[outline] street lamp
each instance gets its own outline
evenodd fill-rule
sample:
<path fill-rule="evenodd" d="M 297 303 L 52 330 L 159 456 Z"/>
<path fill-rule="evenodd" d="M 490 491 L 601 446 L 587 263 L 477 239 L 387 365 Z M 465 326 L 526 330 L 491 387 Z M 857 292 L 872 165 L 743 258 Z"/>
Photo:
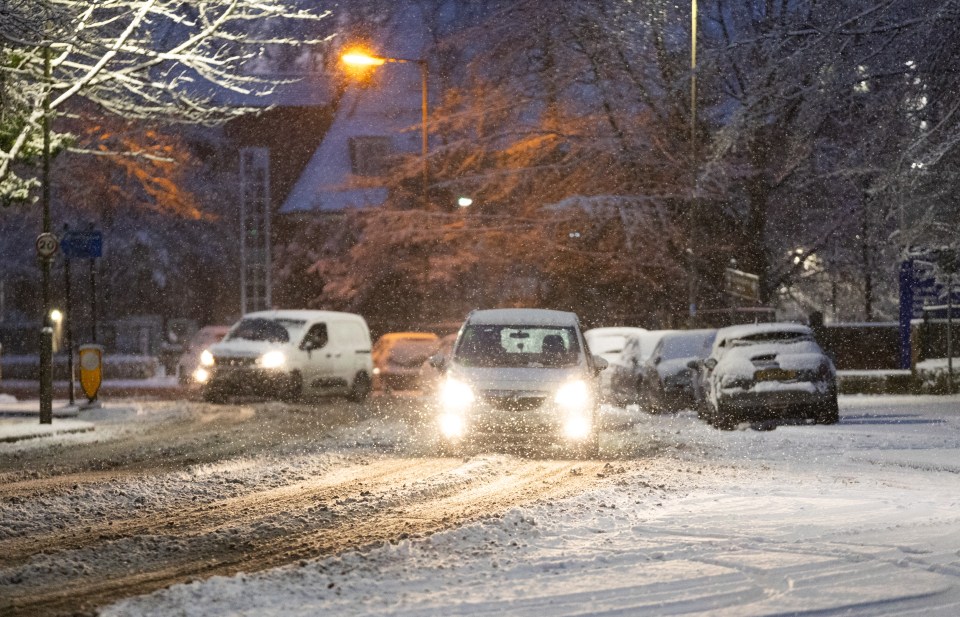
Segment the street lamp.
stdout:
<path fill-rule="evenodd" d="M 395 58 L 375 56 L 359 50 L 352 50 L 341 55 L 341 60 L 347 65 L 361 68 L 381 66 L 386 63 L 405 63 L 416 64 L 420 67 L 421 79 L 421 146 L 422 168 L 422 190 L 424 207 L 428 202 L 427 192 L 429 183 L 428 152 L 428 67 L 426 59 L 417 59 Z"/>

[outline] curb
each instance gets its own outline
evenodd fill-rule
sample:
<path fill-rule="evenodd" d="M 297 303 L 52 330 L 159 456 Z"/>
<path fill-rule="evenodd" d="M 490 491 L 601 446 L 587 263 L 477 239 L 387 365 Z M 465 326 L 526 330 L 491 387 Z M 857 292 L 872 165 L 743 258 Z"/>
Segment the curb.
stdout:
<path fill-rule="evenodd" d="M 44 425 L 29 423 L 23 421 L 7 422 L 0 421 L 0 443 L 11 443 L 31 439 L 68 434 L 91 432 L 95 430 L 94 423 L 76 420 L 63 420 L 54 424 Z"/>

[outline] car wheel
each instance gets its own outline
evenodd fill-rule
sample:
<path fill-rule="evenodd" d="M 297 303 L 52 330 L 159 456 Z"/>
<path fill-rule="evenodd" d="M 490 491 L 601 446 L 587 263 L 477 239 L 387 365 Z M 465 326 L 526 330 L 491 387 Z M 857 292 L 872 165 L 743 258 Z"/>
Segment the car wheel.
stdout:
<path fill-rule="evenodd" d="M 452 442 L 446 439 L 442 438 L 439 441 L 437 448 L 438 455 L 442 457 L 457 457 L 462 456 L 463 450 L 463 444 L 456 442 Z"/>
<path fill-rule="evenodd" d="M 712 418 L 712 423 L 715 428 L 728 431 L 736 428 L 738 421 L 736 415 L 729 406 L 718 403 L 714 414 Z"/>
<path fill-rule="evenodd" d="M 632 392 L 632 402 L 640 406 L 644 406 L 646 404 L 648 407 L 647 411 L 650 411 L 649 406 L 650 402 L 648 396 L 645 396 L 644 383 L 643 379 L 639 378 L 636 382 Z"/>
<path fill-rule="evenodd" d="M 281 398 L 284 402 L 293 403 L 297 402 L 302 398 L 303 392 L 303 381 L 301 373 L 294 371 L 289 375 L 289 382 L 281 394 Z"/>
<path fill-rule="evenodd" d="M 372 387 L 372 382 L 369 376 L 366 372 L 360 372 L 355 377 L 348 399 L 354 402 L 362 402 L 367 398 L 371 391 Z"/>
<path fill-rule="evenodd" d="M 830 402 L 824 407 L 816 410 L 814 416 L 816 424 L 823 424 L 827 425 L 839 423 L 839 414 L 838 403 L 835 395 Z"/>
<path fill-rule="evenodd" d="M 226 401 L 226 396 L 224 391 L 220 388 L 213 387 L 209 386 L 204 387 L 201 394 L 203 401 L 214 404 L 224 404 Z"/>
<path fill-rule="evenodd" d="M 583 460 L 594 460 L 599 458 L 600 450 L 600 435 L 598 430 L 595 430 L 591 436 L 577 447 L 575 453 L 576 458 Z"/>

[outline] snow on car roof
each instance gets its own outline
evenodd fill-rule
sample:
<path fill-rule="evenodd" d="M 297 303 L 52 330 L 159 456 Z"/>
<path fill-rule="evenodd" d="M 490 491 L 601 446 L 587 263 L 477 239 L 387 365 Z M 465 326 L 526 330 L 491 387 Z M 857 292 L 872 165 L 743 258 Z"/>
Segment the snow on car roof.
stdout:
<path fill-rule="evenodd" d="M 759 334 L 777 332 L 792 332 L 808 334 L 812 335 L 812 331 L 808 326 L 796 323 L 775 322 L 773 323 L 765 323 L 738 325 L 721 328 L 717 333 L 716 340 L 717 342 L 725 340 L 736 339 Z"/>
<path fill-rule="evenodd" d="M 300 320 L 307 321 L 319 319 L 341 318 L 360 319 L 362 318 L 358 315 L 351 313 L 332 311 L 297 309 L 292 309 L 288 310 L 273 310 L 253 312 L 243 315 L 243 319 L 254 318 Z"/>
<path fill-rule="evenodd" d="M 590 329 L 585 331 L 583 335 L 591 339 L 605 337 L 625 337 L 647 331 L 644 327 L 599 327 Z"/>
<path fill-rule="evenodd" d="M 576 313 L 546 309 L 522 308 L 510 308 L 508 309 L 491 309 L 474 311 L 468 318 L 468 323 L 473 324 L 504 325 L 555 326 L 575 326 L 579 322 Z"/>

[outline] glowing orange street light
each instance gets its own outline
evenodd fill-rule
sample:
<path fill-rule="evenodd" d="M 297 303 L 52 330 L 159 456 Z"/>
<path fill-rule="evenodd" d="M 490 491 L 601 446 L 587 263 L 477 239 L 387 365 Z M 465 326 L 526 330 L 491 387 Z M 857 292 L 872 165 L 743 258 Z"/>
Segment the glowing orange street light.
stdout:
<path fill-rule="evenodd" d="M 342 61 L 347 64 L 357 66 L 379 66 L 385 63 L 385 59 L 369 55 L 365 53 L 357 51 L 344 53 L 341 57 Z"/>
<path fill-rule="evenodd" d="M 421 103 L 422 119 L 421 124 L 422 186 L 423 203 L 425 208 L 428 202 L 429 169 L 428 164 L 428 67 L 425 59 L 412 59 L 381 57 L 372 55 L 360 50 L 352 50 L 341 55 L 341 60 L 347 65 L 357 67 L 373 67 L 380 66 L 386 63 L 405 63 L 416 64 L 420 67 L 421 79 Z"/>

